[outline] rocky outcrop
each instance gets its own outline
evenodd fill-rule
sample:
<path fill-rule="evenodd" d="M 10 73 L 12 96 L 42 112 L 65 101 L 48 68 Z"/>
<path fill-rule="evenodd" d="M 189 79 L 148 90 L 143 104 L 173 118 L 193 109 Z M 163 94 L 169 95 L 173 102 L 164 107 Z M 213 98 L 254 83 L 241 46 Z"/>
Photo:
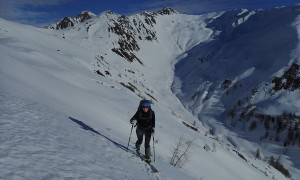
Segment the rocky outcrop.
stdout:
<path fill-rule="evenodd" d="M 108 31 L 113 33 L 119 36 L 119 39 L 117 43 L 119 47 L 113 47 L 112 51 L 124 58 L 130 62 L 137 61 L 141 64 L 143 64 L 141 61 L 134 53 L 140 50 L 140 48 L 138 44 L 138 40 L 143 40 L 150 41 L 157 40 L 156 33 L 153 27 L 156 22 L 154 14 L 145 12 L 139 15 L 131 16 L 133 17 L 128 17 L 121 15 L 115 14 L 109 11 L 106 15 L 110 21 Z"/>
<path fill-rule="evenodd" d="M 73 27 L 74 25 L 74 23 L 70 17 L 66 17 L 57 24 L 55 29 L 64 29 L 69 27 Z"/>
<path fill-rule="evenodd" d="M 55 30 L 63 29 L 67 28 L 72 27 L 76 24 L 81 23 L 79 22 L 84 22 L 89 19 L 90 19 L 95 16 L 96 16 L 95 14 L 89 11 L 83 11 L 83 12 L 78 15 L 79 16 L 73 17 L 65 17 L 61 20 L 55 24 L 48 25 L 43 28 L 50 29 L 57 29 Z"/>
<path fill-rule="evenodd" d="M 289 69 L 284 73 L 282 77 L 275 77 L 272 81 L 274 84 L 273 90 L 276 92 L 283 89 L 293 91 L 300 88 L 300 84 L 299 69 L 299 65 L 295 63 L 293 63 Z"/>
<path fill-rule="evenodd" d="M 178 12 L 171 8 L 166 7 L 161 10 L 157 12 L 157 14 L 164 15 L 168 15 L 177 14 Z"/>

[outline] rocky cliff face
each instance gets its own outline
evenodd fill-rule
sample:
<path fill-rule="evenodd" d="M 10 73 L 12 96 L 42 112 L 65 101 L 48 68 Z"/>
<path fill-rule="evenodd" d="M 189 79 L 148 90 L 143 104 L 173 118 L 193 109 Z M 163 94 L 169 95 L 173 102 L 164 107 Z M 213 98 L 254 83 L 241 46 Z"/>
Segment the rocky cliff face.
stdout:
<path fill-rule="evenodd" d="M 137 56 L 133 53 L 140 50 L 137 40 L 145 40 L 150 41 L 157 40 L 156 33 L 153 26 L 156 22 L 155 19 L 155 15 L 147 13 L 143 13 L 139 17 L 135 16 L 131 19 L 125 16 L 115 15 L 115 18 L 108 18 L 111 23 L 108 31 L 113 33 L 119 36 L 118 47 L 113 48 L 112 51 L 124 58 L 130 62 L 137 60 L 141 64 L 143 64 Z"/>
<path fill-rule="evenodd" d="M 274 93 L 283 89 L 293 91 L 300 88 L 300 84 L 299 69 L 299 65 L 295 63 L 293 63 L 289 69 L 280 77 L 275 77 L 272 81 L 274 84 L 273 90 L 275 91 Z"/>

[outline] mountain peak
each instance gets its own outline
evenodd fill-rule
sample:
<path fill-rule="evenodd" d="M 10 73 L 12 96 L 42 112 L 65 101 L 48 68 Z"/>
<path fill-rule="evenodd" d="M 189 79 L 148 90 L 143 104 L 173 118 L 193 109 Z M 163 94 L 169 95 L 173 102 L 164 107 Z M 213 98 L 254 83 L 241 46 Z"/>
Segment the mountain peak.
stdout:
<path fill-rule="evenodd" d="M 65 17 L 61 20 L 54 24 L 48 25 L 44 27 L 47 29 L 64 29 L 69 27 L 73 27 L 76 23 L 84 22 L 89 19 L 96 16 L 93 12 L 89 11 L 82 11 L 80 14 L 75 17 Z"/>
<path fill-rule="evenodd" d="M 158 14 L 164 15 L 168 15 L 177 14 L 178 12 L 173 9 L 169 7 L 165 7 L 161 10 L 157 11 Z"/>
<path fill-rule="evenodd" d="M 77 16 L 80 20 L 80 22 L 84 22 L 86 20 L 96 16 L 93 12 L 89 11 L 83 11 Z"/>
<path fill-rule="evenodd" d="M 114 12 L 110 10 L 106 10 L 108 11 L 104 11 L 103 14 L 110 14 L 115 15 L 119 15 L 119 14 Z"/>

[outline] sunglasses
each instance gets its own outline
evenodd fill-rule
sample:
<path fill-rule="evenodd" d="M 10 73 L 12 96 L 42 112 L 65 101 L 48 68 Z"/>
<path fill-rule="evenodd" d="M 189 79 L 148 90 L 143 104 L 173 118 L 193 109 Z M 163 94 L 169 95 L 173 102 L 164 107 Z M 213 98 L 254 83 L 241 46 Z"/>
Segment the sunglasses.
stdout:
<path fill-rule="evenodd" d="M 146 106 L 141 107 L 144 108 L 148 109 L 150 107 Z"/>

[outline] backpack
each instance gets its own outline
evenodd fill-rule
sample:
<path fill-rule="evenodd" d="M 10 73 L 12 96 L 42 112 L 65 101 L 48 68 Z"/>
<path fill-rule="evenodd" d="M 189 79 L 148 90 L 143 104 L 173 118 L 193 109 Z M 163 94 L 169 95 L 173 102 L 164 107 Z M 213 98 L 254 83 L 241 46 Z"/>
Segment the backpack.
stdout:
<path fill-rule="evenodd" d="M 142 111 L 143 113 L 142 107 L 145 102 L 150 103 L 148 104 L 152 104 L 152 102 L 148 100 L 141 100 L 139 104 L 138 108 L 137 112 L 138 110 L 138 119 L 141 120 L 142 118 Z M 148 124 L 151 120 L 152 122 L 153 113 L 154 113 L 150 105 L 149 110 L 150 115 L 149 117 Z M 143 124 L 145 124 L 145 122 L 140 122 Z M 144 127 L 143 127 L 145 129 L 149 129 Z M 140 128 L 139 124 L 138 125 Z"/>

